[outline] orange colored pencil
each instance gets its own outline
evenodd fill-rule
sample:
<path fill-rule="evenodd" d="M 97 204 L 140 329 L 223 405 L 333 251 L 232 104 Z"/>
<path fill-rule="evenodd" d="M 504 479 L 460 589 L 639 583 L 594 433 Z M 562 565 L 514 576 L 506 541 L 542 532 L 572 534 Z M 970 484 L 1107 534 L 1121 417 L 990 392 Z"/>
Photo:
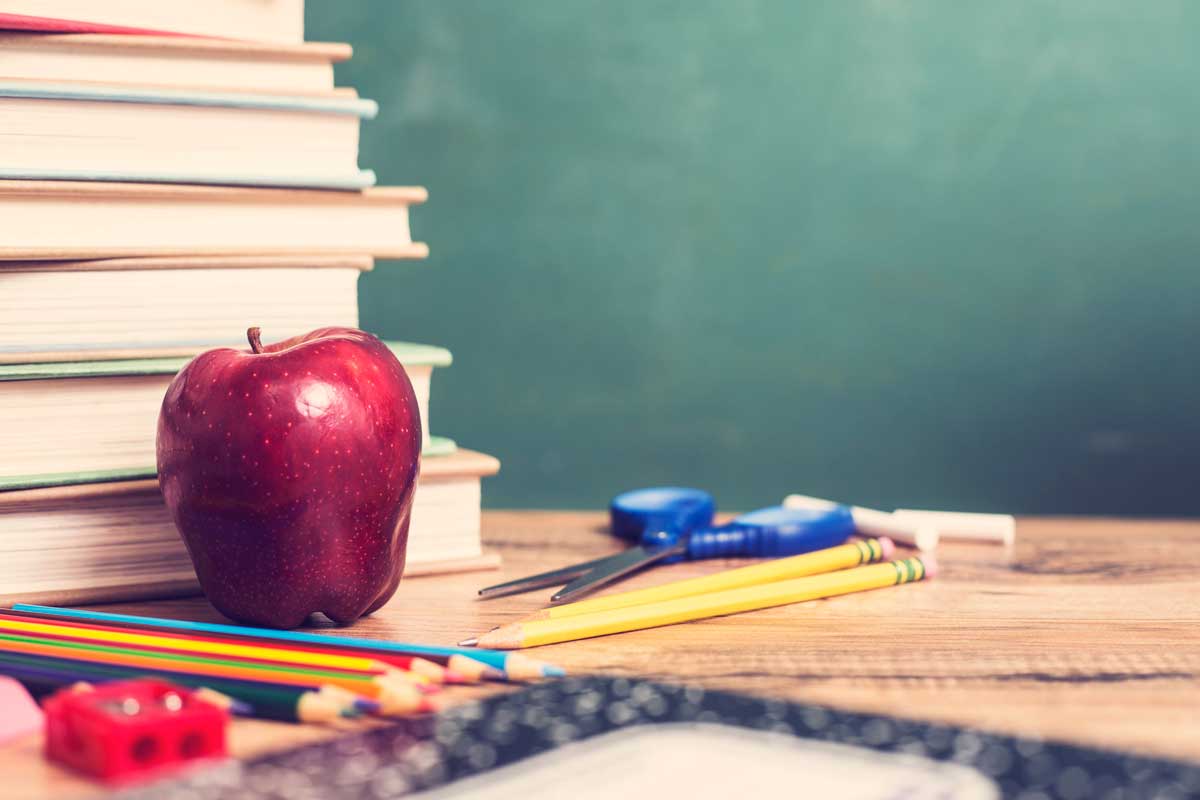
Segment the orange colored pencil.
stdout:
<path fill-rule="evenodd" d="M 112 646 L 122 645 L 139 650 L 163 651 L 218 658 L 229 658 L 249 664 L 290 664 L 317 669 L 335 669 L 339 672 L 347 672 L 383 675 L 425 684 L 430 681 L 422 676 L 403 672 L 373 658 L 297 650 L 275 646 L 265 646 L 228 643 L 204 643 L 178 637 L 159 634 L 147 634 L 137 631 L 102 631 L 75 625 L 58 625 L 38 620 L 16 619 L 0 614 L 0 633 L 9 633 L 18 636 L 65 638 Z"/>
<path fill-rule="evenodd" d="M 5 637 L 17 637 L 49 644 L 61 643 L 65 647 L 74 647 L 91 649 L 99 647 L 115 648 L 120 651 L 156 657 L 174 656 L 178 659 L 188 661 L 198 658 L 223 663 L 228 666 L 244 666 L 254 668 L 295 671 L 316 670 L 327 670 L 361 676 L 377 676 L 412 684 L 425 695 L 441 692 L 442 686 L 416 679 L 406 672 L 385 667 L 367 670 L 339 669 L 261 659 L 214 655 L 206 652 L 186 651 L 167 647 L 118 645 L 117 643 L 74 636 L 14 631 L 5 628 L 0 620 L 0 651 Z"/>
<path fill-rule="evenodd" d="M 337 646 L 322 646 L 242 636 L 238 637 L 110 624 L 57 617 L 30 612 L 0 609 L 0 622 L 34 623 L 72 631 L 69 638 L 88 638 L 105 639 L 114 634 L 146 635 L 174 639 L 170 649 L 204 651 L 219 645 L 252 645 L 261 650 L 270 650 L 269 658 L 247 658 L 255 660 L 308 663 L 313 654 L 357 657 L 370 662 L 369 669 L 355 669 L 350 671 L 385 671 L 389 668 L 418 677 L 418 682 L 426 679 L 436 684 L 477 682 L 483 678 L 471 665 L 485 666 L 464 658 L 467 664 L 455 664 L 462 669 L 458 672 L 451 665 L 443 666 L 418 656 L 409 656 Z M 312 666 L 324 667 L 329 665 L 313 663 Z M 41 629 L 49 636 L 48 629 Z"/>
<path fill-rule="evenodd" d="M 389 665 L 375 659 L 342 654 L 318 653 L 275 646 L 220 642 L 200 642 L 166 634 L 152 634 L 136 631 L 112 631 L 92 629 L 70 624 L 53 624 L 38 620 L 18 619 L 0 615 L 0 631 L 27 636 L 61 636 L 109 645 L 168 650 L 222 658 L 301 665 L 315 668 L 384 674 L 396 671 Z M 422 682 L 428 679 L 413 677 Z"/>

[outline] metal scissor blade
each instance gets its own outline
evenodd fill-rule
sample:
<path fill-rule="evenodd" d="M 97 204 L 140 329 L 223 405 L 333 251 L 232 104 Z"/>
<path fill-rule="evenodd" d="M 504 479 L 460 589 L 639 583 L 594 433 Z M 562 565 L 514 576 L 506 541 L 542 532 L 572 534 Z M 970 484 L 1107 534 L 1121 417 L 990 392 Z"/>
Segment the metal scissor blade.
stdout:
<path fill-rule="evenodd" d="M 640 546 L 632 548 L 614 556 L 604 559 L 592 569 L 574 580 L 551 597 L 551 604 L 567 602 L 581 595 L 595 590 L 625 575 L 668 557 L 684 552 L 686 548 L 685 543 L 659 549 L 649 550 Z"/>
<path fill-rule="evenodd" d="M 555 585 L 564 584 L 597 568 L 613 556 L 604 557 L 521 578 L 480 589 L 478 595 L 482 598 L 496 597 L 524 592 Z"/>

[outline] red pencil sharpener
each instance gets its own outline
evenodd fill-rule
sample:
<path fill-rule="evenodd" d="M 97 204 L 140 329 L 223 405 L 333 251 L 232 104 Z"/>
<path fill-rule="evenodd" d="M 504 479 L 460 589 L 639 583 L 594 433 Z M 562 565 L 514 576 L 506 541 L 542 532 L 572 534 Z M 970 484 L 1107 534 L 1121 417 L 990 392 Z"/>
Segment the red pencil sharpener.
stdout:
<path fill-rule="evenodd" d="M 226 756 L 226 730 L 229 718 L 227 711 L 213 704 L 193 697 L 190 690 L 160 680 L 140 679 L 98 684 L 91 690 L 61 689 L 42 703 L 46 718 L 46 757 L 111 782 L 121 782 L 155 777 L 199 759 L 220 758 Z"/>

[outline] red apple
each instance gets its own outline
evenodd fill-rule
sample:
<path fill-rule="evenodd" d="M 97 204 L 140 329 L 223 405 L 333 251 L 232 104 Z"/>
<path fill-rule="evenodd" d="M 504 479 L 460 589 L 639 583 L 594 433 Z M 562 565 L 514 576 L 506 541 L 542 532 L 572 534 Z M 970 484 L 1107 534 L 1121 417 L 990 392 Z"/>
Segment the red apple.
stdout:
<path fill-rule="evenodd" d="M 395 592 L 403 571 L 411 505 L 419 470 L 422 433 L 416 398 L 405 370 L 388 348 L 372 335 L 351 328 L 325 328 L 268 346 L 260 344 L 258 328 L 249 329 L 250 351 L 222 348 L 199 354 L 172 381 L 163 400 L 157 435 L 158 473 L 163 495 L 194 564 L 201 586 L 211 603 L 226 616 L 243 623 L 284 628 L 299 626 L 314 611 L 345 625 L 381 607 Z"/>

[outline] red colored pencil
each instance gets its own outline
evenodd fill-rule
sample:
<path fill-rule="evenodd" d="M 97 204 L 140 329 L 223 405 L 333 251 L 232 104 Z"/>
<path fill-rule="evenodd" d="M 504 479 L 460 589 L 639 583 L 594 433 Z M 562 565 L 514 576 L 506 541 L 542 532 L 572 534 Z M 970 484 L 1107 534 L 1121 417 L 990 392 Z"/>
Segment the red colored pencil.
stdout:
<path fill-rule="evenodd" d="M 440 665 L 428 658 L 341 646 L 324 647 L 307 643 L 287 642 L 286 649 L 318 653 L 358 656 L 386 664 L 394 668 L 423 676 L 436 683 L 474 683 L 489 677 L 492 670 L 484 665 L 466 658 L 460 658 L 457 664 L 451 657 L 447 665 Z M 35 619 L 40 623 L 62 627 L 85 628 L 101 631 L 119 632 L 133 630 L 145 631 L 161 635 L 163 630 L 152 626 L 131 624 L 111 625 L 10 609 L 0 609 L 0 619 L 7 618 L 31 620 Z M 278 648 L 283 644 L 279 640 L 249 636 L 224 636 L 217 634 L 203 634 L 172 629 L 169 635 L 173 638 L 189 639 L 199 642 L 221 642 L 233 644 L 255 643 L 267 647 Z"/>

